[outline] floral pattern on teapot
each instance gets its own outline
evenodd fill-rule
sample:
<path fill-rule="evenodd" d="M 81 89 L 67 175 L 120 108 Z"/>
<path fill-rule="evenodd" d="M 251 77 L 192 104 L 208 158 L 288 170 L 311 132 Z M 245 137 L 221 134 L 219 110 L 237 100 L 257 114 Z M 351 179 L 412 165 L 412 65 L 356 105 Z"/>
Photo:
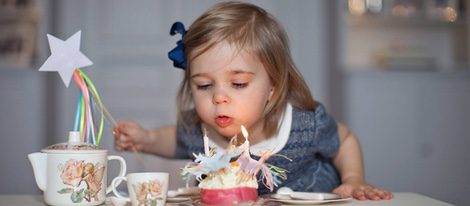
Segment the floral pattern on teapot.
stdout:
<path fill-rule="evenodd" d="M 162 192 L 161 191 L 161 186 L 162 188 L 160 181 L 156 179 L 157 180 L 150 180 L 145 182 L 141 182 L 133 185 L 136 196 L 136 198 L 138 201 L 138 206 L 156 206 L 158 202 L 163 200 L 164 199 L 160 196 Z"/>
<path fill-rule="evenodd" d="M 94 199 L 95 201 L 99 201 L 98 194 L 102 187 L 102 180 L 104 175 L 105 167 L 100 163 L 92 164 L 94 163 L 87 163 L 82 160 L 70 159 L 64 164 L 66 165 L 59 164 L 58 167 L 63 184 L 70 186 L 71 187 L 66 187 L 58 191 L 59 194 L 66 194 L 71 193 L 70 197 L 73 203 L 79 203 L 85 200 L 90 203 Z"/>

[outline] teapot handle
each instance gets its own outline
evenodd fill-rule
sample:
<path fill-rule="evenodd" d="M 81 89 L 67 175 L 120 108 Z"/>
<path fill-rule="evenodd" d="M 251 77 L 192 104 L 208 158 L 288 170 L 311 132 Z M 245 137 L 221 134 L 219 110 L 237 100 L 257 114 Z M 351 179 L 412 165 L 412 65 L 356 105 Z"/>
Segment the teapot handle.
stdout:
<path fill-rule="evenodd" d="M 115 178 L 112 181 L 111 185 L 113 193 L 118 199 L 128 202 L 132 202 L 131 201 L 130 197 L 125 197 L 120 194 L 116 189 L 120 182 L 124 181 L 127 181 L 127 177 L 125 176 L 119 176 Z M 118 184 L 115 183 L 119 182 Z"/>
<path fill-rule="evenodd" d="M 118 160 L 120 163 L 120 170 L 118 175 L 116 176 L 118 177 L 122 177 L 126 175 L 127 167 L 125 160 L 122 157 L 114 155 L 111 155 L 107 157 L 108 161 L 113 160 Z M 112 185 L 109 185 L 106 190 L 106 194 L 109 194 L 112 190 Z M 119 185 L 121 183 L 122 179 L 119 179 L 119 180 L 116 185 Z"/>

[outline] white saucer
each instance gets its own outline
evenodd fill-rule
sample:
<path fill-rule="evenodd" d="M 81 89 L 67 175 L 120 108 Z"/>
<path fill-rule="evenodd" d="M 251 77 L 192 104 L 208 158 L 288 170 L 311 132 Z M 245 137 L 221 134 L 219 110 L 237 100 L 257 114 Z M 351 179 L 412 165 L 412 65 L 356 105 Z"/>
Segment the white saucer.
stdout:
<path fill-rule="evenodd" d="M 166 202 L 171 203 L 177 203 L 181 202 L 192 201 L 191 198 L 187 197 L 167 197 Z"/>
<path fill-rule="evenodd" d="M 270 199 L 269 200 L 283 203 L 288 204 L 304 205 L 321 204 L 336 202 L 349 201 L 353 199 L 350 197 L 346 197 L 338 196 L 337 198 L 325 199 L 292 199 L 283 195 L 276 194 L 272 194 Z"/>
<path fill-rule="evenodd" d="M 120 199 L 114 196 L 112 196 L 106 198 L 106 205 L 121 206 L 130 206 L 131 204 L 131 203 L 125 200 Z M 167 197 L 166 202 L 171 203 L 177 203 L 189 201 L 192 201 L 191 198 L 187 197 Z"/>
<path fill-rule="evenodd" d="M 111 196 L 106 198 L 106 205 L 121 206 L 126 206 L 131 205 L 131 203 L 125 200 L 118 198 L 114 196 Z"/>
<path fill-rule="evenodd" d="M 199 195 L 200 191 L 200 188 L 196 187 L 191 187 L 185 188 L 187 187 L 181 187 L 183 188 L 179 188 L 176 190 L 169 190 L 167 194 L 167 197 L 181 197 Z"/>

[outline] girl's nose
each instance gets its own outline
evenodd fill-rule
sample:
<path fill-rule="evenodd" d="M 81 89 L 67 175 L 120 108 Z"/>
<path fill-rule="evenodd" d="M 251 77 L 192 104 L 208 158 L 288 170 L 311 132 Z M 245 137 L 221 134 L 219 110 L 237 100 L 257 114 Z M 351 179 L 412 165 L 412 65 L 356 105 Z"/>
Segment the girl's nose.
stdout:
<path fill-rule="evenodd" d="M 220 91 L 216 91 L 213 96 L 213 104 L 224 104 L 224 103 L 226 104 L 231 102 L 231 98 L 225 93 Z"/>

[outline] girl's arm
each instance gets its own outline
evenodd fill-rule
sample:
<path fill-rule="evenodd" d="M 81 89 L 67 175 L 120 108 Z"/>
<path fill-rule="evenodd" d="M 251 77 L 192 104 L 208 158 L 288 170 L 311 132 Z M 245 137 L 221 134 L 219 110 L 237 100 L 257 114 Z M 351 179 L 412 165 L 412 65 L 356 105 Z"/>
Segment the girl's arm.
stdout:
<path fill-rule="evenodd" d="M 127 120 L 119 122 L 117 127 L 113 130 L 113 134 L 115 137 L 115 149 L 119 151 L 136 151 L 143 152 L 153 154 L 160 156 L 169 158 L 173 158 L 175 154 L 176 148 L 176 125 L 172 125 L 164 127 L 158 129 L 148 130 L 144 128 L 138 124 L 132 121 Z"/>
<path fill-rule="evenodd" d="M 175 153 L 176 147 L 176 125 L 172 125 L 168 126 L 153 130 L 149 130 L 149 138 L 153 139 L 147 143 L 149 144 L 145 144 L 142 150 L 145 152 L 169 158 L 173 158 Z"/>
<path fill-rule="evenodd" d="M 340 173 L 342 182 L 346 182 L 349 180 L 364 181 L 364 166 L 362 157 L 362 153 L 359 142 L 355 136 L 348 127 L 341 123 L 338 123 L 338 131 L 340 140 L 340 144 L 339 151 L 333 159 L 334 164 Z"/>
<path fill-rule="evenodd" d="M 348 127 L 338 122 L 338 130 L 340 141 L 339 151 L 333 159 L 334 164 L 341 176 L 342 184 L 333 191 L 335 193 L 351 196 L 357 199 L 362 200 L 369 199 L 373 200 L 388 199 L 392 199 L 392 194 L 389 192 L 373 186 L 366 182 L 364 176 L 364 165 L 360 145 L 358 140 Z"/>

